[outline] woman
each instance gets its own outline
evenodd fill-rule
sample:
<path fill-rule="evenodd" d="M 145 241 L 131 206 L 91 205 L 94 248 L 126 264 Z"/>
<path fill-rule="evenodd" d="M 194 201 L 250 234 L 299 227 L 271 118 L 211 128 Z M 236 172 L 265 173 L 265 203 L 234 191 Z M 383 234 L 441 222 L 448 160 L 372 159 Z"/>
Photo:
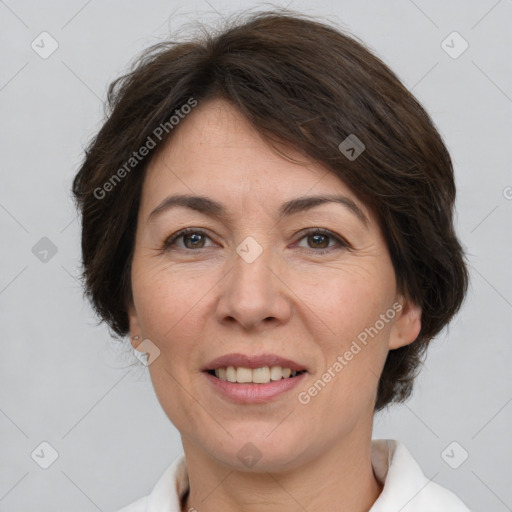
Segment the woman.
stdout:
<path fill-rule="evenodd" d="M 144 354 L 160 405 L 181 434 L 184 455 L 171 464 L 150 494 L 123 508 L 123 512 L 338 510 L 349 512 L 469 510 L 452 492 L 427 479 L 404 445 L 397 440 L 372 440 L 373 414 L 392 403 L 404 401 L 411 393 L 413 381 L 429 343 L 453 317 L 463 302 L 469 280 L 463 253 L 453 227 L 455 188 L 451 158 L 427 113 L 387 66 L 356 40 L 316 20 L 285 10 L 254 14 L 214 35 L 208 33 L 187 42 L 158 44 L 146 52 L 131 72 L 113 83 L 108 91 L 112 113 L 88 148 L 85 160 L 74 181 L 73 192 L 83 217 L 82 248 L 86 291 L 96 311 L 118 337 L 130 335 L 133 348 Z"/>

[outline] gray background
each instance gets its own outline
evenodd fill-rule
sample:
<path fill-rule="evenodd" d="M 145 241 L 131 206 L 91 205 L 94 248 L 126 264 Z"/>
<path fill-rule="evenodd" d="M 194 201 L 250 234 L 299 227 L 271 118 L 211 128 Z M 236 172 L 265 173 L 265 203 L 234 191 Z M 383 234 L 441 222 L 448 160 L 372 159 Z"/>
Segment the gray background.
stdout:
<path fill-rule="evenodd" d="M 196 17 L 212 23 L 241 8 L 266 6 L 260 3 L 214 0 L 162 1 L 86 1 L 48 2 L 0 0 L 0 104 L 2 124 L 0 210 L 0 301 L 2 353 L 0 368 L 0 512 L 72 510 L 76 512 L 111 511 L 148 493 L 167 466 L 182 452 L 179 435 L 160 408 L 147 373 L 128 366 L 136 359 L 97 322 L 88 304 L 84 302 L 77 277 L 80 263 L 79 224 L 68 189 L 81 160 L 84 145 L 101 125 L 106 88 L 140 51 Z M 376 416 L 374 438 L 398 438 L 406 444 L 428 477 L 456 492 L 472 510 L 500 512 L 512 509 L 511 379 L 512 275 L 511 265 L 512 176 L 510 172 L 512 95 L 511 44 L 512 0 L 453 1 L 435 0 L 352 1 L 316 0 L 280 4 L 309 14 L 325 16 L 362 39 L 392 68 L 429 111 L 452 155 L 458 188 L 457 229 L 471 261 L 471 289 L 462 311 L 448 329 L 433 344 L 411 400 Z M 470 44 L 465 52 L 453 59 L 441 44 L 455 30 Z M 44 59 L 30 45 L 41 44 L 41 31 L 49 32 L 59 48 Z M 50 462 L 50 450 L 39 445 L 46 440 L 59 455 L 47 470 L 38 463 Z M 454 53 L 462 49 L 461 40 L 446 40 Z M 48 245 L 47 236 L 58 252 L 40 253 Z M 451 468 L 462 460 L 466 451 L 470 456 L 456 469 Z"/>

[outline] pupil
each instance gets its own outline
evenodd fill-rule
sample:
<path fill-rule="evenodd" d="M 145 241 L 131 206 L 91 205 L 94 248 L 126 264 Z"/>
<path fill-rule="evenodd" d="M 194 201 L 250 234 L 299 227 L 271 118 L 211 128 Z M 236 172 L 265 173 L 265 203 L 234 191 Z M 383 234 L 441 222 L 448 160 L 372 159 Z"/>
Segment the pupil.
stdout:
<path fill-rule="evenodd" d="M 320 239 L 323 238 L 325 242 L 326 236 L 321 234 L 316 234 L 318 235 L 311 235 L 311 236 L 314 240 L 314 244 L 320 243 L 322 242 L 318 242 L 319 237 Z M 325 245 L 321 247 L 325 247 Z"/>
<path fill-rule="evenodd" d="M 192 240 L 192 244 L 197 247 L 196 242 L 201 241 L 199 240 L 202 235 L 198 234 L 190 234 L 188 235 Z"/>
<path fill-rule="evenodd" d="M 325 242 L 328 238 L 324 235 L 320 234 L 315 234 L 317 235 L 310 235 L 310 238 L 314 239 L 313 240 L 313 244 L 319 245 L 318 244 L 322 245 L 322 247 L 325 247 Z M 202 241 L 200 240 L 202 236 L 203 235 L 195 233 L 197 234 L 191 234 L 187 235 L 191 241 L 193 246 L 197 246 L 197 242 L 198 242 Z M 323 239 L 324 243 L 323 245 L 321 241 Z"/>

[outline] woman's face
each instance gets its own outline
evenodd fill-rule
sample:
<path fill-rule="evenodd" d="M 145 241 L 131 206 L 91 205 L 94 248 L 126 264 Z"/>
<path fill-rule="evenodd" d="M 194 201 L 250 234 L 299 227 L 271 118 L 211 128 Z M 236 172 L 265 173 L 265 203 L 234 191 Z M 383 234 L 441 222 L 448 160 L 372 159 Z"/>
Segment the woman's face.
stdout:
<path fill-rule="evenodd" d="M 158 398 L 166 414 L 182 435 L 184 443 L 203 454 L 234 467 L 248 467 L 245 454 L 259 459 L 258 468 L 283 468 L 310 461 L 346 438 L 354 440 L 370 435 L 378 381 L 388 350 L 412 342 L 420 331 L 420 311 L 397 295 L 394 270 L 376 218 L 334 174 L 318 164 L 297 165 L 276 154 L 229 103 L 215 100 L 200 104 L 180 123 L 168 144 L 151 162 L 144 181 L 131 276 L 134 304 L 130 309 L 130 331 L 151 346 L 149 371 Z M 252 356 L 273 354 L 294 361 L 307 372 L 294 379 L 294 386 L 270 398 L 237 399 L 220 391 L 218 379 L 204 371 L 215 358 L 234 353 Z M 170 195 L 204 196 L 222 206 L 223 212 L 208 212 L 176 205 L 151 214 Z M 279 215 L 284 203 L 320 195 L 341 196 L 341 202 L 319 202 L 316 206 L 291 208 Z M 233 383 L 227 387 L 238 390 L 271 385 Z M 303 156 L 282 146 L 286 155 L 304 160 Z M 192 232 L 165 243 L 186 227 Z"/>

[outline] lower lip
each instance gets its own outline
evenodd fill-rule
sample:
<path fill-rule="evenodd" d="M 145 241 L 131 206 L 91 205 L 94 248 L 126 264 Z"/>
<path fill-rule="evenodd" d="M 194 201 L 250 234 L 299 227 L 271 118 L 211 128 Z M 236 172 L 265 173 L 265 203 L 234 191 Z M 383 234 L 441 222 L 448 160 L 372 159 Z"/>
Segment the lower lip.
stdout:
<path fill-rule="evenodd" d="M 272 381 L 267 384 L 243 383 L 240 384 L 222 380 L 204 371 L 205 376 L 218 392 L 238 403 L 246 404 L 257 403 L 264 403 L 296 387 L 306 377 L 307 371 L 292 378 L 286 378 L 276 381 Z"/>

